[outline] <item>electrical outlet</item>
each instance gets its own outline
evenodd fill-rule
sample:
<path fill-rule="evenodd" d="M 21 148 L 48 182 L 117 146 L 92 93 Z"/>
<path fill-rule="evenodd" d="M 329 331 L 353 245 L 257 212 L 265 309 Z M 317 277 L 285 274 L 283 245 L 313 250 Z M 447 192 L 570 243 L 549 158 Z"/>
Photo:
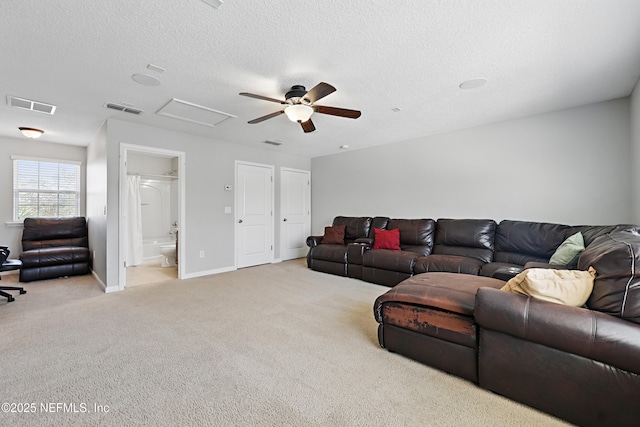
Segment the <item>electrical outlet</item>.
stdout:
<path fill-rule="evenodd" d="M 204 250 L 200 250 L 199 256 L 201 257 L 199 258 L 204 258 L 205 254 L 204 256 Z"/>

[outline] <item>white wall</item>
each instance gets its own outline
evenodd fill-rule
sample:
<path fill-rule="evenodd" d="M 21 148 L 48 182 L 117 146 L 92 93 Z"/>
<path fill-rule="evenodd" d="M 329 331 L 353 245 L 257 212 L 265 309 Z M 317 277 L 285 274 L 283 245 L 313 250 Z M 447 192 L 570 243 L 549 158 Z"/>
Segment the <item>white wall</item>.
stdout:
<path fill-rule="evenodd" d="M 320 234 L 336 215 L 385 216 L 404 218 L 480 218 L 525 220 L 574 224 L 608 224 L 632 222 L 629 98 L 616 100 L 407 141 L 312 159 L 312 233 Z"/>
<path fill-rule="evenodd" d="M 631 197 L 633 205 L 633 224 L 640 224 L 640 80 L 636 86 L 630 98 L 630 123 L 632 147 L 632 175 L 631 179 L 632 185 L 632 193 Z"/>
<path fill-rule="evenodd" d="M 17 258 L 22 251 L 21 241 L 22 233 L 22 226 L 9 224 L 13 221 L 13 165 L 11 155 L 28 156 L 60 160 L 82 161 L 81 172 L 81 192 L 80 215 L 85 217 L 85 198 L 86 178 L 84 165 L 86 164 L 86 148 L 82 147 L 51 143 L 23 138 L 12 138 L 0 137 L 0 181 L 2 188 L 0 195 L 0 219 L 3 223 L 0 227 L 0 244 L 8 246 L 11 252 L 10 257 Z"/>
<path fill-rule="evenodd" d="M 107 201 L 106 248 L 107 260 L 106 279 L 108 287 L 117 287 L 118 249 L 117 245 L 119 206 L 118 188 L 119 172 L 119 149 L 121 143 L 153 147 L 185 152 L 186 217 L 182 229 L 186 243 L 185 260 L 185 274 L 192 275 L 234 267 L 234 214 L 224 214 L 224 206 L 234 207 L 234 193 L 224 190 L 224 184 L 234 185 L 236 160 L 274 165 L 276 170 L 275 201 L 274 218 L 279 218 L 279 170 L 282 166 L 310 171 L 310 159 L 302 157 L 284 154 L 278 151 L 228 143 L 192 135 L 139 125 L 109 118 L 106 127 L 107 178 Z M 274 252 L 275 258 L 279 258 L 279 223 L 276 219 Z M 198 258 L 201 250 L 205 250 L 205 258 Z M 96 197 L 96 204 L 102 202 Z"/>

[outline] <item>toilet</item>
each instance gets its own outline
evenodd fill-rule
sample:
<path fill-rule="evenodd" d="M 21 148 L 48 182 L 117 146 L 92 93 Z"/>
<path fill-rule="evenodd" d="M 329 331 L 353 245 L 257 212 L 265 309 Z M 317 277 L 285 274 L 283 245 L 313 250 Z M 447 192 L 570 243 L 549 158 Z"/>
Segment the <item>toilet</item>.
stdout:
<path fill-rule="evenodd" d="M 176 259 L 176 246 L 174 242 L 170 244 L 164 244 L 159 247 L 161 255 L 163 256 L 161 267 L 167 267 L 176 266 L 175 257 Z"/>

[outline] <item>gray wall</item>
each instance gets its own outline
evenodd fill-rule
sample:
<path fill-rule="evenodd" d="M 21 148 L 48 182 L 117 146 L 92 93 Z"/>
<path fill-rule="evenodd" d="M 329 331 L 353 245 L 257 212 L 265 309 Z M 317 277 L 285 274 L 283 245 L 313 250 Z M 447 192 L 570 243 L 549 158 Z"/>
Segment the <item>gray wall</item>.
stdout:
<path fill-rule="evenodd" d="M 631 198 L 633 205 L 633 224 L 640 224 L 640 80 L 636 86 L 630 98 L 630 109 L 632 152 L 632 175 L 631 179 L 632 185 L 632 191 Z"/>
<path fill-rule="evenodd" d="M 101 185 L 95 196 L 88 200 L 87 210 L 100 217 L 103 206 L 104 195 L 102 190 L 106 189 L 107 220 L 95 234 L 106 235 L 106 241 L 96 253 L 105 251 L 106 271 L 96 272 L 109 288 L 118 287 L 118 234 L 119 200 L 118 192 L 120 143 L 185 152 L 186 168 L 185 185 L 186 217 L 183 221 L 183 235 L 186 243 L 185 260 L 185 274 L 190 276 L 234 267 L 234 214 L 224 214 L 224 206 L 234 207 L 234 192 L 224 191 L 224 184 L 234 185 L 236 160 L 275 165 L 275 207 L 274 258 L 279 258 L 280 249 L 279 211 L 280 198 L 279 191 L 279 168 L 283 167 L 310 170 L 310 160 L 303 157 L 283 154 L 276 149 L 262 149 L 257 141 L 255 147 L 233 144 L 192 135 L 139 125 L 109 118 L 106 125 L 106 142 L 98 137 L 90 147 L 92 162 L 96 164 L 97 176 L 106 186 Z M 103 149 L 106 145 L 106 177 L 101 177 L 104 164 Z M 199 250 L 205 250 L 205 258 L 199 258 Z"/>
<path fill-rule="evenodd" d="M 94 139 L 87 147 L 87 192 L 86 197 L 89 239 L 89 244 L 93 254 L 93 263 L 92 267 L 94 276 L 102 282 L 102 286 L 106 288 L 107 276 L 107 253 L 106 249 L 107 231 L 107 218 L 106 214 L 107 200 L 107 179 L 106 124 L 104 124 L 97 133 Z"/>
<path fill-rule="evenodd" d="M 312 159 L 312 233 L 320 234 L 336 215 L 383 216 L 406 218 L 474 218 L 511 219 L 579 224 L 608 224 L 633 222 L 631 197 L 632 191 L 631 178 L 630 111 L 629 98 L 616 100 L 407 141 Z"/>
<path fill-rule="evenodd" d="M 11 156 L 16 155 L 62 160 L 81 161 L 81 192 L 80 215 L 85 216 L 85 189 L 86 177 L 85 173 L 86 157 L 86 148 L 82 147 L 51 143 L 23 138 L 12 138 L 0 137 L 0 182 L 2 186 L 0 193 L 0 218 L 2 222 L 0 229 L 0 244 L 8 246 L 11 252 L 10 257 L 17 258 L 21 252 L 22 225 L 9 224 L 13 221 L 13 166 Z"/>

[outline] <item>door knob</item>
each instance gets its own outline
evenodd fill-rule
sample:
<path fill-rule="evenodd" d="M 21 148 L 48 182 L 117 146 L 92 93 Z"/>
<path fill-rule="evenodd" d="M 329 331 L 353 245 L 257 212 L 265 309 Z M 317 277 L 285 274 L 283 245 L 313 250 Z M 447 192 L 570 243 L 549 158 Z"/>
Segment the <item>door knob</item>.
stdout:
<path fill-rule="evenodd" d="M 287 220 L 287 218 L 284 218 L 283 221 L 286 222 Z"/>
<path fill-rule="evenodd" d="M 243 223 L 243 220 L 241 219 L 240 218 L 238 222 L 240 223 Z"/>

